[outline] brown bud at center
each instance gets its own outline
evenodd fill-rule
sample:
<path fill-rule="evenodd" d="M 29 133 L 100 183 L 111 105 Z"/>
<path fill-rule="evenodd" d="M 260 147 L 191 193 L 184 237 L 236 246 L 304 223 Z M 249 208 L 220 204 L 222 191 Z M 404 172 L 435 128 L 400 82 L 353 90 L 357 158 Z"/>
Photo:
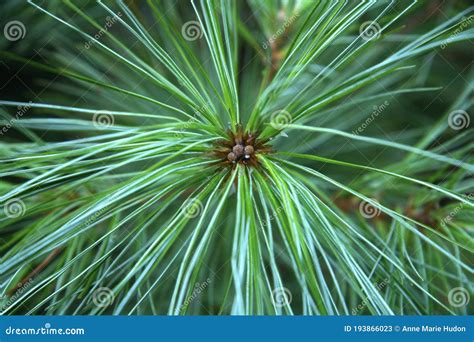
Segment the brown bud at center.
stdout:
<path fill-rule="evenodd" d="M 246 155 L 250 155 L 254 153 L 254 147 L 250 145 L 249 145 L 245 146 L 245 147 L 244 151 Z"/>
<path fill-rule="evenodd" d="M 241 145 L 235 145 L 233 148 L 233 152 L 237 158 L 243 155 L 244 151 L 244 147 Z"/>
<path fill-rule="evenodd" d="M 228 152 L 227 159 L 232 162 L 236 160 L 237 159 L 236 155 L 232 152 L 230 152 L 229 154 Z"/>

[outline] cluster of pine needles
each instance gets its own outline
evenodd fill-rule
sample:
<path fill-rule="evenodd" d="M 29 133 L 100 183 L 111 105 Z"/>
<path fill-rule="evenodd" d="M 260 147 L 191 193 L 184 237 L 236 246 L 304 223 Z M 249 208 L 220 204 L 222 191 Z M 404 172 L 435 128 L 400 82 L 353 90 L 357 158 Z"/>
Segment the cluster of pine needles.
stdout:
<path fill-rule="evenodd" d="M 25 4 L 11 0 L 2 5 L 1 65 L 5 75 L 0 96 L 0 310 L 2 314 L 139 315 L 324 315 L 469 314 L 473 270 L 474 192 L 473 137 L 474 73 L 472 69 L 474 10 L 467 2 L 409 1 L 212 0 L 192 1 L 105 1 L 89 2 L 33 0 Z"/>

